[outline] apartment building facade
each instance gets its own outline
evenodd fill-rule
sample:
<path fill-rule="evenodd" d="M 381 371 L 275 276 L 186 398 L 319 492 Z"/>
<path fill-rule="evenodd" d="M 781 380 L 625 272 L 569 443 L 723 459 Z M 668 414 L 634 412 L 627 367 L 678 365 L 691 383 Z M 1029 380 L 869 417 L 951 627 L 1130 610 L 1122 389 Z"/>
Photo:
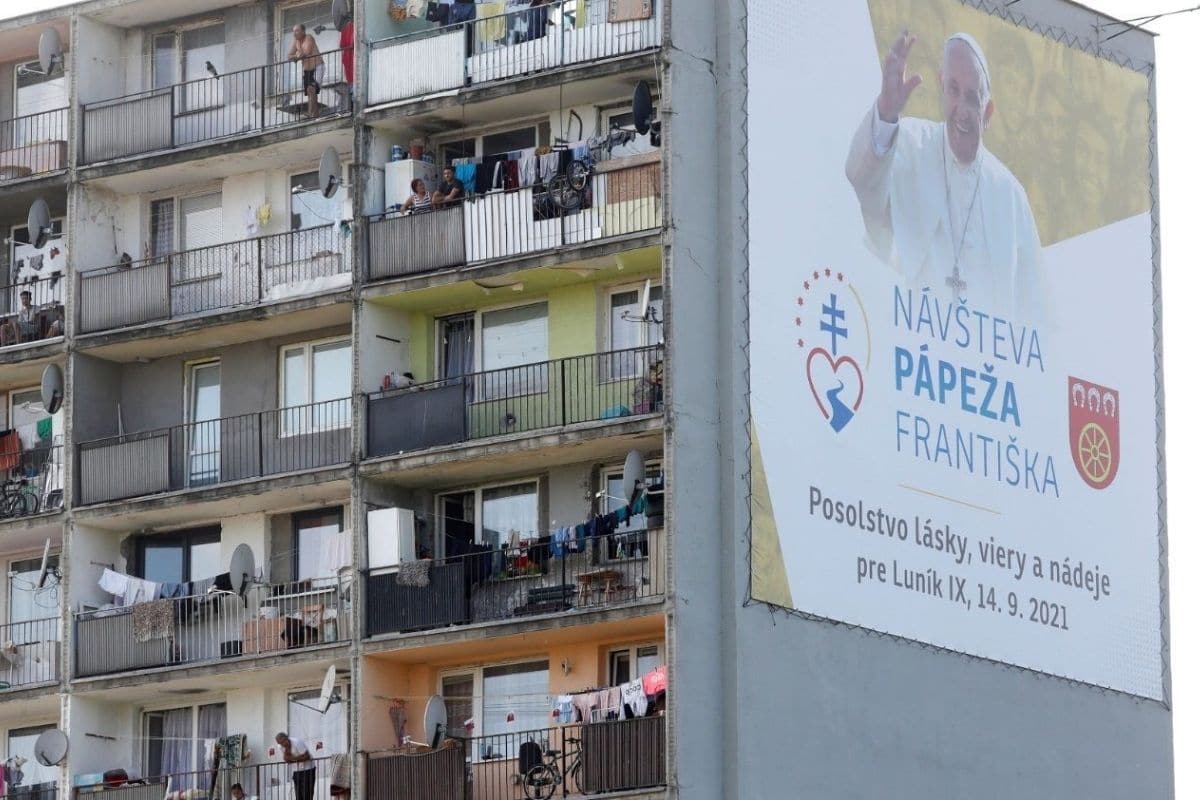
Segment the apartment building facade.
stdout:
<path fill-rule="evenodd" d="M 0 391 L 4 391 L 3 607 L 8 677 L 0 697 L 0 740 L 25 772 L 6 794 L 122 800 L 252 797 L 509 798 L 565 796 L 773 798 L 799 784 L 792 766 L 742 772 L 783 746 L 779 727 L 761 743 L 739 705 L 767 714 L 773 692 L 754 693 L 752 673 L 785 687 L 797 652 L 777 660 L 768 610 L 743 606 L 744 403 L 733 377 L 741 374 L 744 163 L 744 7 L 663 0 L 355 1 L 348 34 L 329 0 L 89 0 L 0 23 L 0 216 L 7 240 L 0 312 Z M 274 738 L 280 730 L 307 742 L 316 771 L 306 789 Z M 39 733 L 57 726 L 71 741 L 62 764 L 38 765 L 33 749 Z M 39 385 L 49 366 L 65 376 L 65 403 L 48 414 Z M 796 641 L 843 635 L 820 622 L 790 620 Z M 39 44 L 54 29 L 63 53 L 48 72 L 38 62 Z M 853 663 L 877 638 L 822 644 Z M 637 86 L 649 88 L 651 131 L 633 116 Z M 240 587 L 229 565 L 248 548 L 255 567 Z M 440 742 L 428 742 L 425 714 L 445 706 Z M 293 60 L 298 24 L 321 55 Z M 43 200 L 52 223 L 30 232 L 28 209 Z M 885 658 L 913 657 L 906 645 L 887 641 Z M 336 692 L 326 709 L 320 690 L 331 668 Z M 810 695 L 792 685 L 785 706 Z"/>

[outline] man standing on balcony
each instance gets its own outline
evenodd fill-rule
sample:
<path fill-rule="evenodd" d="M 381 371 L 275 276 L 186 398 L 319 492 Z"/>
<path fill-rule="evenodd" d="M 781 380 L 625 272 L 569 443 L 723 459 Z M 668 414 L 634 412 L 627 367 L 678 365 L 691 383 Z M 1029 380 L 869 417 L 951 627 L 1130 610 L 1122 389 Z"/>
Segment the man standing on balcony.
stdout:
<path fill-rule="evenodd" d="M 313 800 L 316 782 L 316 765 L 312 763 L 312 759 L 306 742 L 297 737 L 290 737 L 286 732 L 279 732 L 275 738 L 276 743 L 282 748 L 284 761 L 292 765 L 292 780 L 294 788 L 295 800 Z"/>
<path fill-rule="evenodd" d="M 318 95 L 321 89 L 321 82 L 324 76 L 324 61 L 315 38 L 307 32 L 304 24 L 296 24 L 293 29 L 294 41 L 287 58 L 293 61 L 300 60 L 303 74 L 302 88 L 308 102 L 308 118 L 315 119 L 318 115 Z"/>

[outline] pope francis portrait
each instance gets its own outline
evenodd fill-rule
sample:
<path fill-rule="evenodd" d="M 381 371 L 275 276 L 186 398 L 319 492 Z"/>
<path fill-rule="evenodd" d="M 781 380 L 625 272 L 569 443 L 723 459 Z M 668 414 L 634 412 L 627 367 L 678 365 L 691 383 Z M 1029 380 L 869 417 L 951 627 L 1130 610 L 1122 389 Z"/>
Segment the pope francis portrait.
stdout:
<path fill-rule="evenodd" d="M 944 42 L 940 82 L 942 122 L 902 116 L 905 107 L 923 79 L 907 72 L 907 58 L 916 38 L 906 31 L 899 36 L 884 59 L 880 92 L 854 135 L 846 165 L 846 174 L 858 198 L 870 250 L 899 273 L 909 288 L 937 293 L 943 301 L 965 302 L 971 309 L 1008 319 L 1035 323 L 1044 321 L 1042 259 L 1038 232 L 1025 190 L 1009 170 L 983 144 L 983 136 L 996 109 L 991 96 L 991 77 L 983 50 L 971 35 L 956 32 Z"/>

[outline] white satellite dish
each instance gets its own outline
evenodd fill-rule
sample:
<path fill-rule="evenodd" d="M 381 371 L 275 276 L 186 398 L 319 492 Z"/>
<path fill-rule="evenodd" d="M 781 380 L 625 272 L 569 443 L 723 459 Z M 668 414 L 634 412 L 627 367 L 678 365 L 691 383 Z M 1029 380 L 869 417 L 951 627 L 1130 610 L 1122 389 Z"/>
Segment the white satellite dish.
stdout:
<path fill-rule="evenodd" d="M 69 739 L 63 731 L 56 728 L 44 731 L 35 739 L 34 750 L 35 758 L 39 764 L 48 767 L 57 766 L 65 759 L 69 749 Z"/>
<path fill-rule="evenodd" d="M 30 207 L 27 217 L 27 226 L 31 244 L 36 250 L 45 247 L 52 231 L 52 225 L 49 208 L 44 199 L 38 197 Z"/>
<path fill-rule="evenodd" d="M 334 25 L 337 30 L 341 31 L 351 18 L 349 7 L 347 0 L 333 0 L 332 5 L 332 16 Z"/>
<path fill-rule="evenodd" d="M 55 414 L 61 407 L 63 400 L 63 374 L 61 368 L 56 364 L 49 364 L 44 368 L 41 384 L 41 400 L 46 413 Z"/>
<path fill-rule="evenodd" d="M 317 709 L 321 714 L 325 714 L 333 701 L 333 696 L 336 689 L 336 671 L 335 666 L 330 665 L 324 678 L 319 698 L 317 704 Z"/>
<path fill-rule="evenodd" d="M 643 321 L 649 321 L 650 307 L 651 279 L 647 278 L 643 287 L 641 304 L 640 309 L 640 316 Z"/>
<path fill-rule="evenodd" d="M 331 146 L 326 148 L 320 160 L 318 173 L 319 177 L 319 188 L 323 196 L 327 199 L 332 198 L 343 184 L 340 158 L 335 148 Z"/>
<path fill-rule="evenodd" d="M 623 493 L 628 503 L 632 504 L 645 483 L 645 463 L 641 451 L 633 450 L 628 453 L 624 463 L 622 483 Z"/>
<path fill-rule="evenodd" d="M 425 710 L 424 719 L 425 737 L 430 747 L 437 750 L 445 733 L 448 719 L 447 709 L 442 695 L 434 695 L 428 701 Z"/>
<path fill-rule="evenodd" d="M 45 544 L 41 561 L 38 577 L 35 583 L 36 588 L 40 589 L 44 588 L 48 577 L 50 573 L 49 563 L 51 542 L 50 538 L 47 538 Z"/>
<path fill-rule="evenodd" d="M 39 65 L 43 74 L 48 75 L 52 73 L 56 65 L 61 65 L 63 51 L 61 39 L 56 28 L 47 28 L 40 36 L 38 45 Z"/>
<path fill-rule="evenodd" d="M 232 591 L 238 595 L 242 595 L 245 588 L 255 577 L 255 561 L 253 552 L 248 544 L 242 543 L 237 546 L 231 555 L 229 572 Z"/>

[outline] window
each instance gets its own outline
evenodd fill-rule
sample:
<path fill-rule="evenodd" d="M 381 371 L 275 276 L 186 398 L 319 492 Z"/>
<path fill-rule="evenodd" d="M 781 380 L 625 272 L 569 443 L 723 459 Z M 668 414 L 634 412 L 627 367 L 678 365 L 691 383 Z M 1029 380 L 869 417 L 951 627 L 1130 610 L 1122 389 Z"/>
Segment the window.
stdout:
<path fill-rule="evenodd" d="M 221 394 L 221 365 L 219 359 L 187 364 L 186 381 L 188 436 L 188 486 L 194 487 L 208 485 L 219 482 L 221 475 L 221 424 L 220 420 Z"/>
<path fill-rule="evenodd" d="M 326 714 L 321 714 L 317 709 L 320 692 L 313 690 L 288 694 L 287 732 L 289 736 L 298 737 L 308 745 L 310 754 L 314 759 L 334 754 L 348 752 L 349 732 L 348 703 L 344 701 L 331 703 Z M 344 698 L 348 695 L 345 687 L 340 687 L 339 697 Z"/>
<path fill-rule="evenodd" d="M 350 343 L 349 338 L 284 346 L 281 350 L 281 373 L 280 421 L 281 435 L 285 436 L 346 428 L 350 426 L 351 364 Z"/>
<path fill-rule="evenodd" d="M 663 648 L 657 644 L 629 647 L 611 650 L 609 654 L 609 686 L 616 686 L 642 676 L 665 664 L 662 656 Z"/>
<path fill-rule="evenodd" d="M 643 352 L 636 352 L 637 348 L 661 345 L 664 341 L 662 323 L 663 299 L 662 286 L 650 286 L 649 293 L 649 321 L 642 320 L 641 311 L 643 295 L 646 290 L 644 286 L 621 288 L 608 295 L 608 347 L 613 354 L 604 360 L 605 380 L 618 380 L 650 376 L 650 368 L 658 359 Z"/>
<path fill-rule="evenodd" d="M 226 736 L 226 709 L 224 703 L 211 704 L 145 712 L 143 716 L 143 739 L 145 743 L 143 777 L 173 776 L 172 790 L 199 789 L 206 779 L 206 774 L 197 772 L 204 767 L 205 740 Z"/>
<path fill-rule="evenodd" d="M 476 135 L 464 138 L 440 143 L 439 150 L 442 164 L 449 164 L 455 159 L 491 156 L 544 145 L 548 146 L 553 144 L 549 121 L 519 128 Z"/>
<path fill-rule="evenodd" d="M 180 83 L 184 84 L 178 95 L 177 112 L 193 111 L 220 106 L 222 101 L 222 82 L 208 71 L 209 64 L 221 76 L 225 71 L 225 27 L 222 21 L 173 32 L 159 34 L 153 37 L 151 67 L 153 89 L 164 89 Z"/>
<path fill-rule="evenodd" d="M 638 134 L 630 143 L 614 146 L 611 151 L 610 157 L 615 158 L 629 157 L 654 151 L 656 149 L 651 142 L 651 135 L 647 134 Z M 632 110 L 627 111 L 611 111 L 606 114 L 607 120 L 606 129 L 620 128 L 634 131 L 634 120 Z M 657 106 L 652 106 L 651 119 L 656 119 L 658 114 Z"/>
<path fill-rule="evenodd" d="M 38 796 L 39 793 L 31 790 L 37 787 L 55 783 L 59 776 L 59 768 L 54 766 L 45 766 L 38 763 L 34 753 L 34 746 L 39 735 L 48 730 L 53 729 L 53 725 L 9 729 L 8 734 L 8 745 L 6 753 L 8 758 L 20 757 L 24 762 L 21 769 L 25 777 L 19 790 L 15 787 L 10 790 L 13 796 L 20 796 L 20 792 L 27 792 L 30 798 Z"/>
<path fill-rule="evenodd" d="M 139 574 L 143 579 L 160 583 L 182 583 L 210 578 L 228 570 L 221 558 L 220 528 L 203 528 L 192 530 L 150 535 L 139 538 L 137 544 L 137 562 L 139 566 Z"/>
<path fill-rule="evenodd" d="M 340 33 L 333 23 L 332 7 L 328 0 L 320 0 L 316 2 L 308 2 L 281 9 L 279 13 L 277 62 L 285 62 L 294 40 L 292 29 L 297 24 L 305 24 L 307 33 L 313 36 L 317 43 L 320 52 L 324 54 L 325 78 L 321 85 L 330 86 L 344 79 L 340 54 Z M 282 91 L 299 91 L 302 77 L 299 67 L 295 67 L 288 63 L 281 71 L 282 85 L 276 88 Z"/>
<path fill-rule="evenodd" d="M 65 221 L 60 217 L 51 220 L 51 230 L 45 246 L 40 249 L 33 247 L 27 225 L 12 226 L 10 244 L 1 252 L 12 268 L 0 279 L 0 284 L 8 286 L 0 300 L 0 304 L 7 304 L 7 311 L 19 307 L 19 292 L 24 289 L 33 292 L 32 303 L 37 306 L 52 302 L 61 302 L 62 294 L 61 282 L 55 280 L 29 285 L 33 282 L 60 275 L 65 271 L 66 257 L 62 239 Z"/>
<path fill-rule="evenodd" d="M 621 525 L 615 533 L 609 536 L 605 550 L 606 557 L 610 560 L 617 560 L 647 557 L 649 544 L 646 531 L 647 523 L 644 513 L 630 518 L 628 526 Z M 623 484 L 623 470 L 619 469 L 604 471 L 602 478 L 604 491 L 603 506 L 604 513 L 611 513 L 626 506 Z M 646 465 L 646 484 L 650 487 L 661 487 L 664 479 L 661 464 L 651 463 Z"/>
<path fill-rule="evenodd" d="M 163 198 L 151 201 L 149 206 L 150 238 L 151 258 L 162 258 L 180 251 L 189 251 L 221 244 L 224 238 L 223 231 L 222 193 L 218 191 L 183 197 Z M 178 282 L 200 277 L 189 273 L 186 260 L 180 260 L 179 267 L 181 273 L 174 276 Z M 206 259 L 198 258 L 196 262 L 197 269 L 206 263 Z"/>
<path fill-rule="evenodd" d="M 290 184 L 290 228 L 294 231 L 335 224 L 343 218 L 343 207 L 346 196 L 346 189 L 344 185 L 339 187 L 332 198 L 324 198 L 318 172 L 313 171 L 292 176 Z"/>
<path fill-rule="evenodd" d="M 46 588 L 36 589 L 36 583 L 40 573 L 41 557 L 31 559 L 15 561 L 9 563 L 8 623 L 16 623 L 47 619 L 58 615 L 60 608 L 59 602 L 60 596 L 52 581 L 48 583 Z M 48 562 L 51 570 L 59 567 L 59 554 L 52 554 Z M 20 637 L 30 641 L 41 637 L 33 635 Z M 31 630 L 30 634 L 40 634 L 45 632 Z M 35 628 L 40 626 L 24 626 Z"/>
<path fill-rule="evenodd" d="M 49 437 L 43 437 L 39 427 L 45 429 L 43 421 L 52 418 L 46 411 L 42 401 L 40 388 L 13 391 L 9 395 L 9 427 L 18 431 L 23 447 L 27 449 L 33 448 Z"/>
<path fill-rule="evenodd" d="M 547 391 L 548 327 L 546 302 L 529 305 L 480 313 L 481 328 L 479 361 L 483 370 L 493 373 L 484 376 L 481 399 L 494 399 Z"/>
<path fill-rule="evenodd" d="M 546 716 L 549 705 L 549 661 L 541 660 L 529 662 L 484 667 L 476 670 L 443 675 L 442 694 L 447 699 L 448 735 L 461 737 L 466 735 L 464 724 L 468 715 L 475 720 L 474 737 L 495 737 L 477 742 L 473 758 L 480 759 L 515 758 L 522 737 L 514 735 L 546 728 Z"/>
<path fill-rule="evenodd" d="M 484 545 L 494 550 L 514 542 L 527 541 L 539 536 L 539 481 L 529 481 L 520 483 L 478 488 L 462 492 L 444 494 L 439 497 L 442 526 L 443 557 L 454 557 L 464 554 L 471 545 Z M 474 513 L 477 508 L 482 510 L 480 514 Z"/>
<path fill-rule="evenodd" d="M 339 565 L 325 563 L 323 556 L 328 541 L 343 530 L 343 508 L 337 507 L 297 513 L 292 516 L 293 531 L 294 573 L 296 580 L 336 578 Z"/>

